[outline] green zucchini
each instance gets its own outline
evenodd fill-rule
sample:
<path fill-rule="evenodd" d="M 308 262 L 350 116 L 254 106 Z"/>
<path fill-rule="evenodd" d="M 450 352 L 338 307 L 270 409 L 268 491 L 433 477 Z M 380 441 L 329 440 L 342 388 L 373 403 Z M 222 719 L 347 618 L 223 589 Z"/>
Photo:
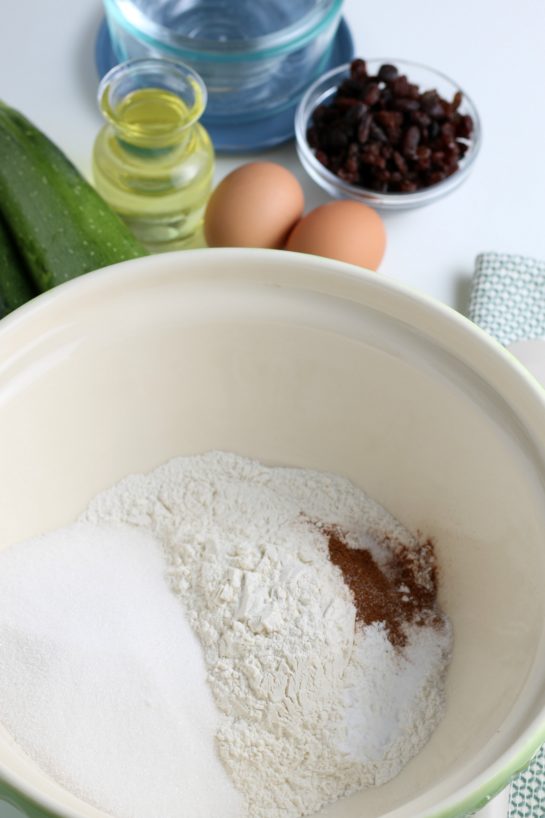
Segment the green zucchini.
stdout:
<path fill-rule="evenodd" d="M 6 225 L 0 216 L 0 318 L 28 301 L 36 295 L 36 291 L 29 281 L 24 265 Z"/>
<path fill-rule="evenodd" d="M 144 255 L 146 251 L 133 236 L 127 227 L 59 149 L 37 128 L 20 113 L 0 102 L 0 210 L 7 223 L 36 287 L 42 292 L 81 274 L 124 260 Z"/>

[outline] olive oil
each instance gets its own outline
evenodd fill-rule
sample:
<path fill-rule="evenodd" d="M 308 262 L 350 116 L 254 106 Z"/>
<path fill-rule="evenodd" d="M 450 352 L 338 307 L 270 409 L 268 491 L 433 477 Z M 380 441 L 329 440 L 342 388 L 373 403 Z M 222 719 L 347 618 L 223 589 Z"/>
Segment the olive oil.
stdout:
<path fill-rule="evenodd" d="M 190 71 L 186 67 L 171 63 L 166 64 L 166 73 L 156 85 L 148 85 L 149 77 L 142 77 L 142 87 L 135 87 L 134 71 L 126 90 L 115 87 L 115 71 L 126 70 L 127 63 L 114 69 L 103 80 L 99 106 L 108 121 L 98 135 L 94 147 L 93 170 L 96 189 L 128 225 L 136 236 L 153 252 L 203 245 L 202 226 L 205 207 L 211 191 L 214 167 L 214 151 L 209 135 L 197 121 L 204 108 L 205 90 L 192 73 L 185 80 L 183 96 L 178 87 L 169 88 L 166 78 L 173 71 Z M 131 63 L 153 64 L 155 70 L 162 61 L 144 60 Z"/>

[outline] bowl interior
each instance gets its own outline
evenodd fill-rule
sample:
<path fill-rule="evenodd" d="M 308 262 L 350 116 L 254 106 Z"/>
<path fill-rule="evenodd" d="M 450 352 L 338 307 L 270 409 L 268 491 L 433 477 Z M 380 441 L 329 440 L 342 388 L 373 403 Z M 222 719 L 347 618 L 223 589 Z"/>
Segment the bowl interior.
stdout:
<path fill-rule="evenodd" d="M 301 255 L 277 252 L 205 250 L 141 259 L 69 283 L 20 310 L 0 326 L 0 511 L 2 546 L 70 522 L 96 493 L 131 472 L 148 471 L 172 456 L 222 448 L 267 462 L 330 470 L 351 478 L 410 527 L 435 538 L 441 567 L 441 602 L 455 625 L 455 652 L 449 675 L 447 715 L 426 748 L 391 783 L 340 802 L 321 813 L 324 818 L 436 815 L 455 808 L 464 797 L 479 798 L 507 775 L 532 742 L 536 745 L 544 698 L 543 584 L 545 579 L 544 401 L 520 368 L 452 313 L 348 266 Z M 48 779 L 0 729 L 0 777 L 60 814 L 102 816 Z"/>

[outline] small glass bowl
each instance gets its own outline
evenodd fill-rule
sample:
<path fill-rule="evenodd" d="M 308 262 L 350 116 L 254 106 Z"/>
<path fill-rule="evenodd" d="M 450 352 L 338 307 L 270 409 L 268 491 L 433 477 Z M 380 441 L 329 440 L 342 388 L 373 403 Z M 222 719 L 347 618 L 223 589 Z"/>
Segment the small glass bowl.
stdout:
<path fill-rule="evenodd" d="M 325 70 L 340 20 L 343 0 L 268 0 L 264 3 L 253 0 L 195 0 L 185 3 L 160 0 L 103 0 L 113 51 L 118 61 L 144 57 L 167 58 L 187 63 L 202 77 L 208 90 L 207 123 L 254 121 L 259 118 L 266 118 L 297 104 L 306 88 Z"/>
<path fill-rule="evenodd" d="M 460 161 L 458 170 L 442 181 L 416 192 L 404 193 L 398 192 L 382 193 L 348 183 L 327 169 L 316 157 L 307 140 L 307 132 L 312 120 L 312 114 L 317 106 L 331 102 L 341 81 L 349 76 L 350 64 L 331 70 L 316 81 L 307 91 L 301 100 L 296 112 L 295 127 L 298 156 L 305 170 L 313 180 L 333 197 L 354 199 L 370 205 L 376 209 L 386 211 L 397 211 L 411 209 L 429 204 L 447 195 L 456 188 L 467 178 L 477 156 L 481 145 L 481 125 L 477 109 L 469 96 L 451 79 L 436 70 L 417 63 L 398 59 L 366 59 L 368 74 L 375 75 L 383 63 L 395 65 L 401 74 L 406 74 L 409 82 L 417 84 L 422 92 L 434 89 L 444 98 L 450 101 L 457 91 L 461 91 L 463 98 L 459 109 L 461 114 L 468 114 L 473 118 L 474 127 L 467 152 Z"/>

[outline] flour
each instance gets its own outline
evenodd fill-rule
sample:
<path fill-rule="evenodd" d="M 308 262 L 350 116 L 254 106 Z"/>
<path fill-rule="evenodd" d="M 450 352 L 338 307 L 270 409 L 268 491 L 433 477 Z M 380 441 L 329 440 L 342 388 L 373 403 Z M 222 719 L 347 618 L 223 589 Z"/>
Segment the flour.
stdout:
<path fill-rule="evenodd" d="M 325 804 L 363 787 L 381 784 L 395 776 L 428 739 L 443 714 L 444 680 L 451 647 L 450 625 L 410 628 L 403 652 L 394 650 L 382 625 L 356 627 L 354 602 L 339 570 L 328 558 L 327 538 L 316 527 L 316 523 L 341 528 L 350 547 L 368 548 L 379 562 L 387 557 L 382 542 L 402 543 L 416 552 L 418 542 L 389 514 L 343 477 L 295 469 L 271 468 L 231 454 L 213 453 L 173 460 L 148 475 L 131 476 L 93 500 L 84 518 L 93 523 L 117 522 L 139 526 L 153 533 L 164 547 L 171 586 L 183 602 L 189 620 L 202 645 L 212 693 L 221 713 L 216 739 L 222 761 L 245 802 L 245 814 L 254 818 L 290 818 L 311 813 Z"/>

